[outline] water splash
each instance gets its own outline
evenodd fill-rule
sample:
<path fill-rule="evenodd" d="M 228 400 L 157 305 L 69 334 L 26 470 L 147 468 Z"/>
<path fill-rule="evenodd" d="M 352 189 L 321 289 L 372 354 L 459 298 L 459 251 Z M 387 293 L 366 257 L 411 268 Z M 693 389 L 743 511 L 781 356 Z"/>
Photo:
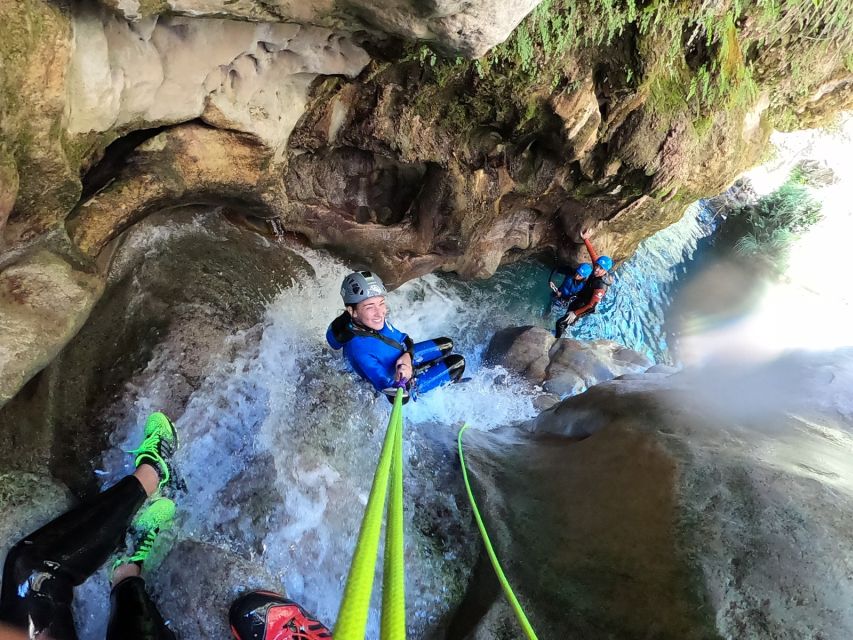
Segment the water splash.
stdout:
<path fill-rule="evenodd" d="M 716 326 L 705 326 L 682 339 L 685 360 L 692 364 L 704 363 L 715 359 L 736 360 L 764 360 L 787 350 L 800 349 L 819 351 L 853 344 L 853 280 L 845 276 L 849 269 L 849 238 L 853 228 L 853 165 L 848 161 L 853 140 L 853 115 L 841 119 L 836 131 L 815 130 L 773 134 L 771 141 L 777 149 L 776 157 L 768 164 L 748 172 L 745 176 L 759 195 L 770 193 L 787 181 L 793 168 L 803 161 L 815 161 L 831 170 L 835 178 L 832 183 L 812 186 L 809 193 L 822 204 L 823 218 L 792 243 L 784 276 L 776 281 L 767 281 L 751 301 L 752 308 L 737 318 Z M 738 265 L 729 270 L 729 278 L 746 281 L 757 277 Z M 720 306 L 728 303 L 724 297 Z"/>

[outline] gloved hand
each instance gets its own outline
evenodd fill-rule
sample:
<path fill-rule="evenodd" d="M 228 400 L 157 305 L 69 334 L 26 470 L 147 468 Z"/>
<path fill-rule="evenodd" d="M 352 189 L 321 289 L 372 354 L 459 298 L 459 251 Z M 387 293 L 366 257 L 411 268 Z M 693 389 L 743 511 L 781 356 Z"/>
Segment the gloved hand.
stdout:
<path fill-rule="evenodd" d="M 549 282 L 550 287 L 553 292 L 559 296 L 560 295 L 559 290 L 556 285 L 552 282 Z"/>
<path fill-rule="evenodd" d="M 572 325 L 577 319 L 576 313 L 569 311 L 565 317 L 565 323 L 568 325 Z"/>

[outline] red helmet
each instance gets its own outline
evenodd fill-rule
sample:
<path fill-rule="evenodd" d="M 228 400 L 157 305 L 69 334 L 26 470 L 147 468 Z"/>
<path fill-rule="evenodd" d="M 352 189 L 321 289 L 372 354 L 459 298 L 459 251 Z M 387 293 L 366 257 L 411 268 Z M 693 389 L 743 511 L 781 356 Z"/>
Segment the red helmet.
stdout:
<path fill-rule="evenodd" d="M 332 634 L 326 626 L 316 620 L 298 604 L 275 593 L 263 591 L 252 591 L 241 596 L 231 605 L 229 616 L 232 633 L 237 640 L 324 640 L 332 638 Z"/>

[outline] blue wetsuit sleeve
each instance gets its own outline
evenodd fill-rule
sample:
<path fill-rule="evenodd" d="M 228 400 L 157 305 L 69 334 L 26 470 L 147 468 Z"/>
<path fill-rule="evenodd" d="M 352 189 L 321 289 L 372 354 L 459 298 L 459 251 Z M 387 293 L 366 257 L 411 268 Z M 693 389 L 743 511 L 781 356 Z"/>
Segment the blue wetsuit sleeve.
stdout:
<path fill-rule="evenodd" d="M 334 336 L 334 332 L 331 323 L 327 330 L 326 335 L 326 339 L 331 348 L 336 350 L 341 349 L 343 345 L 336 340 Z"/>
<path fill-rule="evenodd" d="M 393 372 L 389 372 L 387 367 L 383 366 L 382 364 L 373 354 L 365 353 L 358 356 L 354 356 L 357 360 L 358 369 L 366 376 L 376 389 L 380 391 L 391 386 L 394 381 Z"/>

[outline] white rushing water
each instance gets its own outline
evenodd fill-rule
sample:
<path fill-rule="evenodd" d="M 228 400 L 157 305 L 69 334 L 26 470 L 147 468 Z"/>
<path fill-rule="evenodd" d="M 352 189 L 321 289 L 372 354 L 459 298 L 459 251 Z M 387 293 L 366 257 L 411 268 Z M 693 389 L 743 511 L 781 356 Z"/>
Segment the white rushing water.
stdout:
<path fill-rule="evenodd" d="M 298 249 L 316 271 L 280 294 L 269 306 L 262 324 L 227 338 L 230 357 L 217 362 L 176 418 L 181 446 L 174 460 L 186 489 L 176 497 L 179 510 L 173 545 L 187 540 L 208 545 L 214 562 L 231 562 L 235 555 L 247 559 L 258 575 L 244 575 L 246 585 L 284 591 L 331 624 L 335 619 L 355 536 L 391 405 L 348 372 L 342 356 L 325 345 L 325 328 L 342 310 L 338 287 L 349 268 L 321 252 Z M 425 394 L 406 408 L 408 466 L 429 464 L 429 452 L 416 432 L 450 441 L 464 420 L 484 430 L 532 418 L 534 390 L 499 367 L 485 366 L 481 360 L 490 334 L 509 323 L 501 299 L 484 295 L 463 301 L 464 286 L 443 286 L 440 277 L 428 276 L 392 292 L 387 298 L 393 322 L 417 340 L 447 335 L 457 340 L 457 350 L 467 355 L 469 382 Z M 132 460 L 124 452 L 136 446 L 146 415 L 168 404 L 172 386 L 167 359 L 174 356 L 174 344 L 157 347 L 146 370 L 131 381 L 113 407 L 116 416 L 126 416 L 117 427 L 103 458 L 102 483 L 105 488 L 132 469 Z M 409 581 L 409 616 L 428 618 L 446 599 L 442 582 L 452 564 L 454 549 L 435 560 L 416 560 Z M 83 637 L 101 637 L 106 618 L 106 571 L 84 584 L 77 602 Z M 167 223 L 154 231 L 156 237 L 130 239 L 128 245 L 144 251 L 163 245 L 167 235 L 187 233 L 187 227 Z M 457 517 L 454 497 L 436 482 L 433 500 L 447 502 L 448 522 Z M 199 574 L 190 567 L 180 571 L 183 579 L 196 580 Z M 372 612 L 369 636 L 375 637 L 379 618 Z"/>

